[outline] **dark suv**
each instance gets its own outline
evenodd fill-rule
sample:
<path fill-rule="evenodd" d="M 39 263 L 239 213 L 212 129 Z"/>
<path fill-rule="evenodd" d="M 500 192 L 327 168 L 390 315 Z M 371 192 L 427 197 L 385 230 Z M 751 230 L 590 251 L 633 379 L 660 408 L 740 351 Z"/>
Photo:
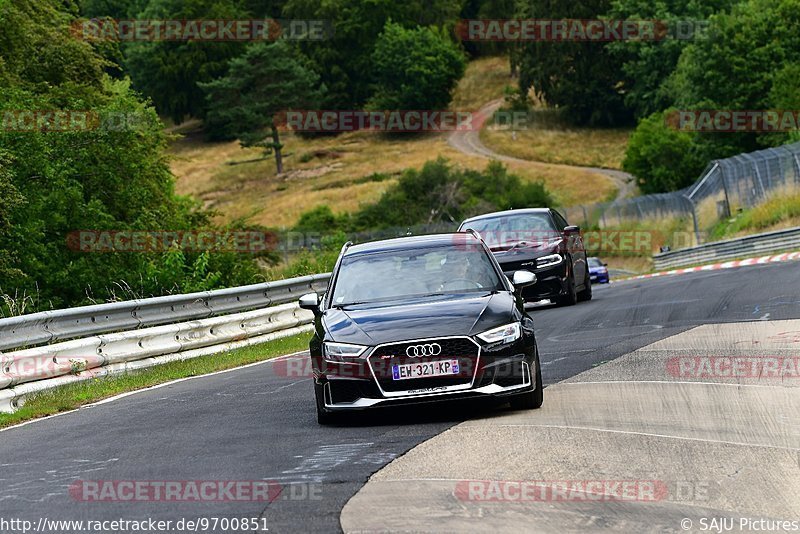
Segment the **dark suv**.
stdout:
<path fill-rule="evenodd" d="M 543 400 L 541 373 L 532 319 L 525 313 L 519 291 L 537 282 L 534 274 L 523 270 L 512 274 L 513 284 L 506 278 L 486 245 L 473 232 L 410 237 L 344 246 L 332 274 L 328 292 L 321 298 L 313 293 L 301 297 L 300 306 L 315 313 L 315 332 L 310 345 L 318 422 L 329 423 L 336 413 L 380 406 L 438 401 L 464 397 L 505 397 L 516 408 L 539 408 Z"/>
<path fill-rule="evenodd" d="M 468 219 L 461 224 L 459 231 L 472 230 L 478 232 L 488 245 L 506 274 L 510 275 L 517 270 L 524 269 L 534 272 L 537 277 L 537 284 L 526 289 L 522 296 L 528 301 L 548 299 L 560 305 L 572 305 L 581 300 L 591 300 L 592 292 L 589 269 L 579 227 L 570 225 L 556 210 L 543 208 L 514 210 L 491 213 Z"/>

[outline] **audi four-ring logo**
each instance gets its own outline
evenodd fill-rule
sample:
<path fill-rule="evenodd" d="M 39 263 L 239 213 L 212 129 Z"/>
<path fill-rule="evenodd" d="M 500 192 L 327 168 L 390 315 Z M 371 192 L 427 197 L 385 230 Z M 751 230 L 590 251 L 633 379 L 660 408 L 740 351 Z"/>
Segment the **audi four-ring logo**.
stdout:
<path fill-rule="evenodd" d="M 410 346 L 406 349 L 406 355 L 409 357 L 436 356 L 441 354 L 442 350 L 441 346 L 437 342 L 432 344 L 426 344 Z"/>

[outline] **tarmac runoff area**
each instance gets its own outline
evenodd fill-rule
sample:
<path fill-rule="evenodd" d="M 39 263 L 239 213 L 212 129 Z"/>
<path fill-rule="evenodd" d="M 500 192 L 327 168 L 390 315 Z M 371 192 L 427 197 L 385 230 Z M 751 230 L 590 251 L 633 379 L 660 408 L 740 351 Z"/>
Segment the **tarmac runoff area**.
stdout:
<path fill-rule="evenodd" d="M 543 408 L 529 411 L 498 411 L 496 416 L 464 422 L 423 443 L 377 472 L 343 509 L 340 523 L 345 532 L 587 532 L 591 531 L 698 532 L 732 524 L 732 531 L 800 531 L 800 319 L 704 325 L 662 340 L 547 388 Z"/>

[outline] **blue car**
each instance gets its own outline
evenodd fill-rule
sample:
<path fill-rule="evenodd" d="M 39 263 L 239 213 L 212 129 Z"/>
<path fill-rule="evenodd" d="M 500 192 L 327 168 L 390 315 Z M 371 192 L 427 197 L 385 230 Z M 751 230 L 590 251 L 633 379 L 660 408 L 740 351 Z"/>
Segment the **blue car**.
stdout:
<path fill-rule="evenodd" d="M 592 283 L 609 283 L 610 278 L 608 273 L 607 264 L 602 262 L 598 257 L 588 257 L 587 262 L 589 267 L 590 279 Z"/>

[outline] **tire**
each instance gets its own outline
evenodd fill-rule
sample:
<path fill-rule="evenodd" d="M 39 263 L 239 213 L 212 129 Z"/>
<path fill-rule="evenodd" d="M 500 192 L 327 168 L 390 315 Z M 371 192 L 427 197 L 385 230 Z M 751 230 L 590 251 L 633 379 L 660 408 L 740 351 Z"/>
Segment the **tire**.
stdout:
<path fill-rule="evenodd" d="M 558 298 L 556 303 L 560 306 L 571 306 L 576 304 L 578 300 L 575 285 L 574 274 L 569 276 L 568 285 L 568 290 L 566 295 Z"/>
<path fill-rule="evenodd" d="M 537 351 L 535 362 L 536 368 L 535 389 L 509 398 L 510 405 L 513 410 L 520 410 L 537 409 L 541 407 L 543 403 L 543 387 L 541 373 L 541 368 Z"/>
<path fill-rule="evenodd" d="M 578 301 L 590 301 L 592 298 L 592 287 L 590 278 L 588 272 L 587 273 L 584 282 L 584 290 L 578 294 Z"/>
<path fill-rule="evenodd" d="M 318 424 L 323 425 L 329 425 L 335 423 L 337 419 L 336 415 L 328 411 L 324 407 L 324 396 L 323 387 L 316 384 L 314 385 L 315 397 L 316 415 Z"/>

